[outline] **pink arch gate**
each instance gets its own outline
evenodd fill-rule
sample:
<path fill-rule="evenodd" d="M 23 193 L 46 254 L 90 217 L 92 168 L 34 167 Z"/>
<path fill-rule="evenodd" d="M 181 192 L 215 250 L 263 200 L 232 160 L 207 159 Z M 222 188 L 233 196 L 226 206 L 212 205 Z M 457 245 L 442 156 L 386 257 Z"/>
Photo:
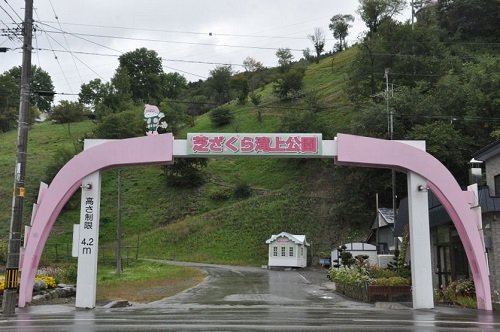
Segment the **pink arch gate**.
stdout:
<path fill-rule="evenodd" d="M 434 157 L 422 150 L 405 143 L 343 134 L 338 134 L 335 141 L 322 141 L 322 158 L 336 158 L 336 164 L 343 165 L 390 168 L 405 172 L 409 175 L 409 197 L 411 185 L 413 191 L 420 191 L 423 187 L 431 189 L 446 209 L 456 228 L 463 244 L 471 268 L 476 289 L 478 309 L 492 310 L 492 306 L 487 265 L 482 237 L 480 213 L 474 210 L 474 193 L 470 191 L 462 191 L 452 174 Z M 34 211 L 31 230 L 25 236 L 25 246 L 22 251 L 21 264 L 21 277 L 19 297 L 19 307 L 23 307 L 31 301 L 34 279 L 44 247 L 54 223 L 66 202 L 81 185 L 84 178 L 99 171 L 115 167 L 142 165 L 168 164 L 173 162 L 173 157 L 185 157 L 185 147 L 190 143 L 183 140 L 175 140 L 171 134 L 163 134 L 105 142 L 84 151 L 76 156 L 65 165 L 56 176 L 48 188 L 40 191 L 38 202 L 38 208 Z M 416 260 L 421 258 L 412 255 L 412 274 L 414 289 L 414 307 L 433 307 L 432 299 L 429 305 L 429 288 L 430 268 L 423 283 L 416 269 Z M 411 246 L 416 248 L 420 245 L 413 241 L 416 232 L 425 227 L 414 227 L 410 226 Z M 428 213 L 415 209 L 414 215 L 428 224 Z M 415 200 L 424 202 L 423 197 Z M 430 267 L 430 262 L 422 263 Z M 410 211 L 410 224 L 413 222 Z M 422 303 L 419 298 L 424 298 Z"/>

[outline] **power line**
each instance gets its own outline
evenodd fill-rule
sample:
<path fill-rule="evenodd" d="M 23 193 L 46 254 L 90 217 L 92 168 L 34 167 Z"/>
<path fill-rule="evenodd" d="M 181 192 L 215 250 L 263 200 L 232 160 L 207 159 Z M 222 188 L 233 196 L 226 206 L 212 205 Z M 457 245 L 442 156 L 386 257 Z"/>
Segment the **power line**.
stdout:
<path fill-rule="evenodd" d="M 217 36 L 228 37 L 234 37 L 257 38 L 279 39 L 302 40 L 308 40 L 308 37 L 295 37 L 285 36 L 263 35 L 241 34 L 220 33 L 214 32 L 200 32 L 192 31 L 172 30 L 162 29 L 140 28 L 132 27 L 116 26 L 100 25 L 77 23 L 73 23 L 61 22 L 67 25 L 101 28 L 115 29 L 130 30 L 137 31 L 160 32 L 195 35 L 199 35 L 213 37 L 211 36 L 219 37 Z M 56 23 L 53 21 L 41 21 L 44 23 Z M 334 39 L 329 39 L 329 41 L 334 41 Z"/>
<path fill-rule="evenodd" d="M 418 118 L 431 119 L 456 120 L 472 121 L 485 122 L 500 122 L 500 118 L 491 117 L 473 116 L 451 115 L 424 115 L 410 114 L 406 114 L 399 113 L 394 115 L 401 118 Z"/>
<path fill-rule="evenodd" d="M 23 21 L 23 19 L 17 12 L 9 3 L 7 0 L 4 0 L 4 2 L 8 5 L 10 9 L 14 12 L 21 22 Z"/>
<path fill-rule="evenodd" d="M 42 51 L 52 51 L 56 52 L 69 53 L 71 52 L 75 54 L 92 55 L 98 56 L 113 57 L 119 57 L 119 55 L 94 52 L 76 51 L 71 51 L 63 49 L 53 49 L 37 47 L 36 49 Z M 192 63 L 201 64 L 220 65 L 224 65 L 239 66 L 244 67 L 244 64 L 228 63 L 215 62 L 203 61 L 192 60 L 174 59 L 162 59 L 163 62 L 173 62 Z"/>
<path fill-rule="evenodd" d="M 64 79 L 69 89 L 72 91 L 72 88 L 67 78 L 60 62 L 55 52 L 53 50 L 52 52 L 57 63 L 60 69 Z M 50 40 L 51 36 L 50 36 L 43 30 L 40 31 L 45 32 L 46 37 L 48 42 L 51 49 L 53 49 L 52 44 Z M 38 18 L 38 14 L 36 9 L 34 9 L 35 12 Z"/>
<path fill-rule="evenodd" d="M 80 79 L 81 84 L 83 84 L 83 80 L 75 60 L 75 57 L 71 51 L 70 47 L 65 34 L 63 34 L 64 40 L 66 44 L 67 48 L 70 52 L 73 62 L 74 65 L 77 72 L 78 76 Z M 59 21 L 58 16 L 55 11 L 54 7 L 51 0 L 49 0 L 50 5 L 52 9 L 54 16 L 61 30 L 62 30 L 62 27 L 60 22 Z M 91 67 L 86 66 L 89 68 Z"/>
<path fill-rule="evenodd" d="M 85 66 L 96 75 L 103 80 L 105 80 L 102 76 L 95 71 L 88 65 L 80 59 L 73 54 L 74 52 L 71 51 L 66 49 L 61 43 L 51 36 L 49 37 L 54 40 L 59 46 L 63 47 L 64 51 L 64 52 L 69 53 L 72 55 L 73 59 L 76 59 Z M 79 71 L 78 74 L 82 85 L 83 83 L 83 81 L 81 77 Z M 75 65 L 76 67 L 76 62 Z"/>
<path fill-rule="evenodd" d="M 244 67 L 244 65 L 243 64 L 227 63 L 214 62 L 202 61 L 191 60 L 175 59 L 162 59 L 162 61 L 169 62 L 179 62 L 188 63 L 205 64 L 216 65 L 235 66 L 239 66 Z"/>
<path fill-rule="evenodd" d="M 17 28 L 22 31 L 23 27 L 22 28 L 21 23 L 17 23 L 16 21 L 4 7 L 0 5 L 0 7 L 7 15 L 12 21 L 16 26 L 17 24 Z M 7 24 L 6 26 L 8 27 Z M 22 22 L 22 19 L 21 20 Z"/>
<path fill-rule="evenodd" d="M 98 56 L 115 57 L 119 57 L 119 55 L 113 54 L 107 54 L 94 52 L 76 51 L 71 51 L 71 52 L 75 54 L 92 55 Z M 37 47 L 36 50 L 43 51 L 59 52 L 64 53 L 70 53 L 70 51 L 64 49 L 59 49 L 47 48 Z"/>
<path fill-rule="evenodd" d="M 47 33 L 68 34 L 72 36 L 80 36 L 100 38 L 105 38 L 125 40 L 141 41 L 150 42 L 166 43 L 179 44 L 191 45 L 208 46 L 223 47 L 236 48 L 257 49 L 266 50 L 271 50 L 275 51 L 281 48 L 271 47 L 266 47 L 246 45 L 215 44 L 211 43 L 192 42 L 167 40 L 147 38 L 141 38 L 118 36 L 83 33 L 68 32 L 66 31 L 52 31 L 46 30 Z M 297 49 L 287 48 L 291 51 L 303 52 L 303 49 Z"/>
<path fill-rule="evenodd" d="M 191 75 L 197 77 L 205 79 L 207 79 L 207 77 L 200 75 L 189 72 L 175 68 L 167 66 L 164 65 L 164 67 L 175 71 L 180 72 Z"/>
<path fill-rule="evenodd" d="M 61 31 L 56 31 L 53 33 L 61 33 L 68 34 L 74 37 L 85 41 L 93 44 L 121 54 L 123 54 L 123 52 L 119 50 L 115 49 L 112 48 L 107 46 L 82 37 L 66 31 L 58 29 L 58 28 L 47 24 L 41 23 L 39 24 L 45 25 L 49 27 Z M 49 31 L 48 31 L 44 30 L 44 32 L 51 32 Z"/>

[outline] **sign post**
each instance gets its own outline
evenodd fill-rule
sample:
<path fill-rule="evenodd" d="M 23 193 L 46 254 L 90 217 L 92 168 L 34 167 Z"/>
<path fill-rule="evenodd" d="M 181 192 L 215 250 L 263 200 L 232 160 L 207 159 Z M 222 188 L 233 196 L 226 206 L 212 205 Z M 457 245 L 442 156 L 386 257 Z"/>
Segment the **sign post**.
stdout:
<path fill-rule="evenodd" d="M 99 171 L 84 178 L 82 182 L 81 211 L 78 236 L 73 237 L 77 243 L 72 244 L 77 247 L 78 262 L 77 283 L 77 288 L 75 306 L 79 308 L 94 308 L 96 300 L 96 285 L 97 273 L 98 251 L 99 227 L 100 193 L 101 180 Z"/>
<path fill-rule="evenodd" d="M 101 176 L 99 171 L 86 176 L 82 181 L 81 191 L 80 225 L 74 225 L 73 246 L 72 254 L 78 258 L 77 279 L 77 288 L 76 293 L 75 306 L 79 308 L 94 308 L 96 301 L 96 288 L 97 272 L 100 210 L 101 190 Z M 84 145 L 85 150 L 94 146 L 105 142 L 107 140 L 85 140 Z"/>

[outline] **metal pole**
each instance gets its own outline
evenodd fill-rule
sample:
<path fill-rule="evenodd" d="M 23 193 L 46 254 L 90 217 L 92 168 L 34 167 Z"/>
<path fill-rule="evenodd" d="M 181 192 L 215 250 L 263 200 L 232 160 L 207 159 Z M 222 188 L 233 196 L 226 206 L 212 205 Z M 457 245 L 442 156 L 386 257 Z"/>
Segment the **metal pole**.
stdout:
<path fill-rule="evenodd" d="M 23 206 L 25 194 L 25 181 L 26 159 L 28 136 L 28 123 L 30 90 L 31 72 L 32 28 L 33 0 L 25 0 L 25 8 L 23 52 L 20 97 L 20 103 L 18 121 L 18 129 L 17 150 L 15 170 L 14 191 L 12 203 L 12 213 L 9 236 L 8 253 L 6 265 L 5 286 L 3 301 L 3 315 L 10 316 L 15 314 L 15 308 L 17 301 L 17 292 L 19 284 L 19 264 L 21 241 L 22 220 Z"/>
<path fill-rule="evenodd" d="M 116 236 L 117 245 L 116 243 L 116 269 L 115 273 L 117 274 L 121 274 L 122 270 L 121 257 L 121 224 L 122 220 L 121 201 L 121 171 L 122 170 L 118 169 L 118 177 L 117 210 L 118 215 L 117 219 Z"/>
<path fill-rule="evenodd" d="M 380 227 L 379 214 L 379 202 L 378 193 L 376 193 L 376 220 L 377 224 L 376 235 L 376 243 L 377 253 L 379 253 L 379 231 Z"/>
<path fill-rule="evenodd" d="M 394 124 L 393 125 L 394 117 L 394 112 L 389 109 L 389 78 L 388 80 L 389 72 L 389 68 L 385 68 L 386 91 L 386 104 L 387 112 L 389 116 L 389 132 L 390 140 L 393 140 Z M 394 222 L 396 222 L 396 214 L 397 216 L 396 207 L 396 174 L 394 168 L 391 172 L 391 185 L 392 205 Z"/>

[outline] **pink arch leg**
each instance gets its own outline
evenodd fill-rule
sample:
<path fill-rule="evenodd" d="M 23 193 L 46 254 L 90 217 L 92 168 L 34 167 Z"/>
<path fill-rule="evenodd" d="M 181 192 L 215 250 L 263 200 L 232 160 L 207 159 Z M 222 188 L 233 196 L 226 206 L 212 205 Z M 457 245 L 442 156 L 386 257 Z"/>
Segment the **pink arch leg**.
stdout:
<path fill-rule="evenodd" d="M 83 178 L 88 175 L 97 171 L 119 166 L 165 164 L 172 162 L 173 144 L 173 138 L 171 134 L 163 134 L 112 141 L 107 142 L 84 151 L 73 158 L 62 168 L 45 191 L 33 220 L 32 227 L 27 239 L 21 266 L 21 277 L 19 299 L 19 307 L 24 307 L 27 302 L 31 301 L 34 279 L 43 249 L 54 223 L 63 207 L 80 185 Z"/>
<path fill-rule="evenodd" d="M 400 142 L 342 134 L 338 134 L 337 138 L 338 144 L 338 152 L 337 163 L 342 165 L 366 166 L 397 169 L 404 172 L 411 171 L 420 175 L 428 181 L 428 186 L 438 198 L 446 209 L 456 228 L 466 252 L 475 284 L 478 309 L 492 310 L 491 293 L 486 259 L 483 246 L 482 236 L 479 230 L 479 219 L 471 209 L 473 202 L 472 193 L 462 191 L 452 174 L 436 159 L 430 154 Z"/>

